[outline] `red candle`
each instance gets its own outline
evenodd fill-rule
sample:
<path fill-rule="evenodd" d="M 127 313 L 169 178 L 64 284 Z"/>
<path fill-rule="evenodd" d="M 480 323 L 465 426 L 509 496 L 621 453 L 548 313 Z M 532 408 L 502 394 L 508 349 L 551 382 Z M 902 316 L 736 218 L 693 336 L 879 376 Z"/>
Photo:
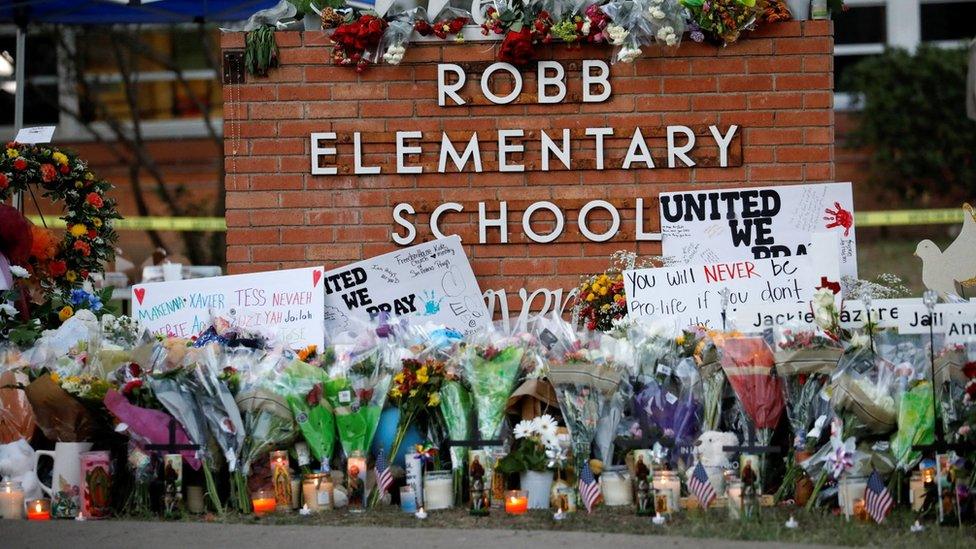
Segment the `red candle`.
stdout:
<path fill-rule="evenodd" d="M 506 514 L 514 515 L 520 515 L 525 513 L 528 507 L 527 492 L 519 490 L 513 490 L 506 492 L 505 503 Z"/>
<path fill-rule="evenodd" d="M 32 500 L 27 503 L 27 519 L 33 521 L 47 521 L 51 519 L 50 512 L 50 500 L 46 499 L 39 499 L 35 500 Z"/>
<path fill-rule="evenodd" d="M 261 490 L 256 492 L 252 496 L 252 505 L 254 513 L 259 516 L 276 511 L 277 502 L 274 493 L 267 490 Z"/>

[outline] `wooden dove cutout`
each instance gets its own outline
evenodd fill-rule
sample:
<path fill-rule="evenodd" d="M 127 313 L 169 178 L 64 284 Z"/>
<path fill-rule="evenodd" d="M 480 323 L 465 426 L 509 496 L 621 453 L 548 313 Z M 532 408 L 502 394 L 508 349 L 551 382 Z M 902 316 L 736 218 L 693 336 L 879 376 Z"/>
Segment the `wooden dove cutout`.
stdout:
<path fill-rule="evenodd" d="M 915 256 L 922 260 L 922 280 L 925 286 L 944 295 L 960 293 L 956 283 L 967 281 L 976 277 L 976 256 L 973 252 L 976 247 L 976 210 L 968 203 L 963 206 L 965 212 L 962 228 L 954 241 L 943 252 L 932 240 L 923 240 L 917 246 Z"/>

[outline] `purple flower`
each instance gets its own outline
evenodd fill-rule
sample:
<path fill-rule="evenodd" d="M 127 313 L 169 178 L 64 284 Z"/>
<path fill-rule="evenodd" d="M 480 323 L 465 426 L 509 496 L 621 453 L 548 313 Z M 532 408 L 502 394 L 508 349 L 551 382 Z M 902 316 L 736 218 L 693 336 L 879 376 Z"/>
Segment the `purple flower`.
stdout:
<path fill-rule="evenodd" d="M 695 30 L 690 33 L 690 38 L 695 42 L 699 42 L 699 43 L 704 41 L 704 36 L 703 32 L 699 30 Z"/>

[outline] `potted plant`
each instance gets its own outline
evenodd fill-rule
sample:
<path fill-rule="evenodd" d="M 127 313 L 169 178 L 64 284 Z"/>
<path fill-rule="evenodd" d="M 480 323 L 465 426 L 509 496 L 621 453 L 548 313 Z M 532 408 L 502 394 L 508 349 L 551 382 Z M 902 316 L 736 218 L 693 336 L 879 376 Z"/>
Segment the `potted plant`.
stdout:
<path fill-rule="evenodd" d="M 548 414 L 533 419 L 520 421 L 514 428 L 515 443 L 511 452 L 499 461 L 497 466 L 499 471 L 505 474 L 519 473 L 521 488 L 528 491 L 528 507 L 532 509 L 544 509 L 549 507 L 549 499 L 553 478 L 548 452 L 558 451 L 557 428 L 556 421 Z"/>

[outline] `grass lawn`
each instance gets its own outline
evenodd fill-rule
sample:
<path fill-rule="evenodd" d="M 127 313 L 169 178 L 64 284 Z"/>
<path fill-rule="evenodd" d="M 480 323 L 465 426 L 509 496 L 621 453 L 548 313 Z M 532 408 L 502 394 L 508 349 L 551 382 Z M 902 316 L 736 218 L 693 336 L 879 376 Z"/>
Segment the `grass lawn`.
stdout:
<path fill-rule="evenodd" d="M 939 547 L 973 547 L 976 543 L 976 527 L 969 525 L 960 528 L 953 526 L 938 527 L 931 521 L 924 523 L 926 529 L 918 534 L 909 531 L 916 517 L 905 509 L 898 509 L 880 525 L 845 519 L 829 513 L 795 511 L 785 508 L 763 508 L 759 522 L 744 522 L 730 519 L 725 509 L 714 508 L 705 513 L 697 509 L 684 512 L 664 526 L 655 526 L 648 517 L 637 517 L 631 509 L 599 507 L 592 515 L 577 513 L 562 521 L 554 521 L 549 511 L 532 511 L 522 516 L 508 516 L 501 510 L 494 510 L 489 517 L 472 517 L 464 510 L 430 511 L 428 518 L 422 521 L 395 508 L 381 507 L 361 514 L 342 510 L 305 516 L 297 514 L 275 514 L 260 518 L 231 514 L 222 518 L 208 517 L 217 522 L 269 524 L 414 528 L 427 528 L 582 531 L 645 535 L 663 535 L 757 541 L 771 541 L 853 546 L 865 545 L 926 548 Z M 783 525 L 793 512 L 800 528 L 790 530 Z"/>

